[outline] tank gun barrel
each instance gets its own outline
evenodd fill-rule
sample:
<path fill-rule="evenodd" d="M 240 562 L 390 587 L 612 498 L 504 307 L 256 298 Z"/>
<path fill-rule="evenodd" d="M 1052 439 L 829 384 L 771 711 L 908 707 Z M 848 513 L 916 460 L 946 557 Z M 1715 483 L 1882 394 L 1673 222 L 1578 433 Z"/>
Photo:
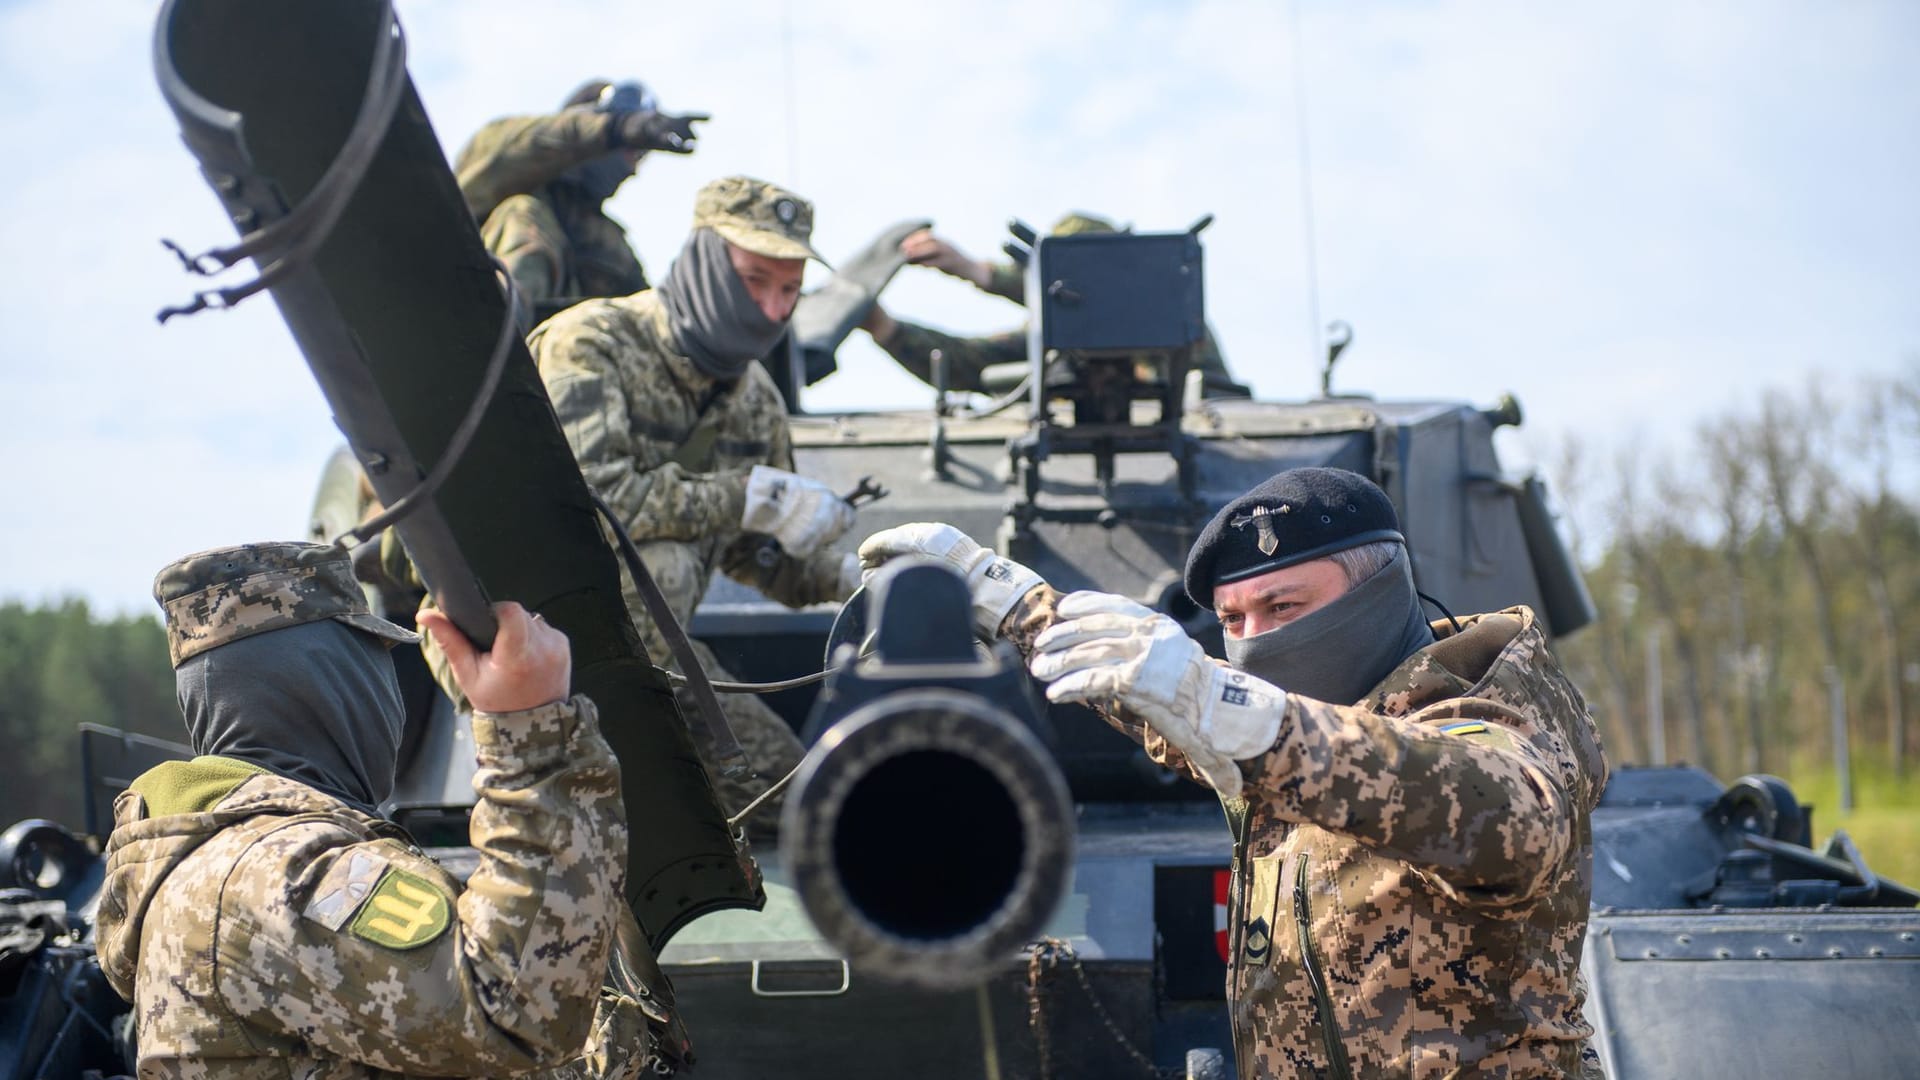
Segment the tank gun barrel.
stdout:
<path fill-rule="evenodd" d="M 815 714 L 815 727 L 832 723 L 803 761 L 788 795 L 782 825 L 782 854 L 802 904 L 821 933 L 863 973 L 923 987 L 948 988 L 984 982 L 1042 930 L 1069 885 L 1075 819 L 1066 784 L 1033 727 L 1042 715 L 1018 659 L 1003 651 L 983 661 L 972 645 L 966 584 L 944 567 L 923 563 L 883 569 L 866 597 L 876 615 L 873 656 L 861 659 L 845 646 Z"/>

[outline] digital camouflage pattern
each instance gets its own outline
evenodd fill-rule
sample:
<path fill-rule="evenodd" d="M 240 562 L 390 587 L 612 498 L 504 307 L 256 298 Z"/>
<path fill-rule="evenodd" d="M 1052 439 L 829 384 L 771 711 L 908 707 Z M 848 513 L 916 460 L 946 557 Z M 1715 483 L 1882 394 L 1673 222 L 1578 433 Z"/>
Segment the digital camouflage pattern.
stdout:
<path fill-rule="evenodd" d="M 576 107 L 546 116 L 505 118 L 488 123 L 460 150 L 455 163 L 456 179 L 490 253 L 503 260 L 527 304 L 546 309 L 570 299 L 627 295 L 648 288 L 648 279 L 621 226 L 604 212 L 601 204 L 573 187 L 555 181 L 570 170 L 610 152 L 620 115 Z"/>
<path fill-rule="evenodd" d="M 215 549 L 186 556 L 164 567 L 156 576 L 152 593 L 164 612 L 170 659 L 174 666 L 208 649 L 261 633 L 330 618 L 395 643 L 416 643 L 417 635 L 372 614 L 353 572 L 348 552 L 336 546 L 296 542 L 270 542 Z"/>
<path fill-rule="evenodd" d="M 1517 608 L 1460 620 L 1461 630 L 1435 623 L 1436 642 L 1408 658 L 1355 707 L 1334 706 L 1291 695 L 1273 749 L 1243 763 L 1247 798 L 1226 805 L 1236 836 L 1229 932 L 1229 1002 L 1241 1077 L 1575 1077 L 1599 1074 L 1582 1011 L 1584 991 L 1578 971 L 1591 891 L 1590 815 L 1608 774 L 1596 731 L 1579 692 L 1561 671 L 1531 610 Z M 1024 651 L 1054 619 L 1058 594 L 1043 585 L 1024 597 L 1002 628 Z M 1160 736 L 1111 707 L 1102 714 L 1162 763 L 1192 772 Z"/>
<path fill-rule="evenodd" d="M 696 195 L 692 229 L 709 228 L 734 245 L 770 258 L 812 259 L 827 264 L 810 243 L 813 214 L 813 205 L 791 192 L 767 181 L 734 175 L 707 183 Z"/>
<path fill-rule="evenodd" d="M 728 385 L 704 375 L 671 345 L 666 314 L 654 292 L 589 302 L 564 311 L 537 329 L 528 342 L 563 430 L 588 482 L 618 516 L 679 621 L 688 622 L 716 569 L 789 606 L 844 599 L 852 590 L 843 573 L 844 553 L 829 548 L 799 560 L 770 545 L 768 538 L 741 532 L 748 474 L 754 464 L 793 469 L 790 432 L 782 398 L 761 364 L 749 365 L 746 375 Z M 720 702 L 758 777 L 716 783 L 723 803 L 734 811 L 797 764 L 802 750 L 790 728 L 754 695 L 726 694 Z M 647 614 L 622 567 L 627 607 L 656 665 L 673 664 L 664 638 Z M 731 679 L 703 644 L 693 643 L 712 679 Z"/>
<path fill-rule="evenodd" d="M 229 1078 L 455 1076 L 637 1076 L 656 1030 L 634 1000 L 603 989 L 621 898 L 627 842 L 617 760 L 600 734 L 592 702 L 578 697 L 537 709 L 472 718 L 480 769 L 470 831 L 481 860 L 464 887 L 392 824 L 360 813 L 304 784 L 237 764 L 224 788 L 197 787 L 198 804 L 150 806 L 147 794 L 182 790 L 169 771 L 195 769 L 203 781 L 226 758 L 167 763 L 145 775 L 118 800 L 97 921 L 98 957 L 112 987 L 134 1003 L 140 1077 Z"/>

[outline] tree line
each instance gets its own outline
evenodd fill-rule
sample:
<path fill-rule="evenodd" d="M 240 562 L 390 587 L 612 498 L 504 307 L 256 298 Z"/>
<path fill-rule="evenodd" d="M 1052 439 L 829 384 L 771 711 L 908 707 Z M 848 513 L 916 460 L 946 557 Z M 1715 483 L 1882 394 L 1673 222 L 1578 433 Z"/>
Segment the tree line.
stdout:
<path fill-rule="evenodd" d="M 1702 422 L 1687 438 L 1660 453 L 1638 446 L 1605 457 L 1579 438 L 1563 440 L 1549 456 L 1548 470 L 1562 495 L 1562 525 L 1584 555 L 1587 583 L 1603 617 L 1558 649 L 1594 707 L 1613 762 L 1688 761 L 1723 776 L 1823 765 L 1835 767 L 1841 810 L 1852 808 L 1852 772 L 1863 764 L 1901 778 L 1912 765 L 1920 678 L 1914 609 L 1920 598 L 1920 510 L 1912 493 L 1920 459 L 1920 361 L 1900 373 L 1838 382 L 1815 377 L 1800 389 L 1774 389 Z"/>
<path fill-rule="evenodd" d="M 185 739 L 163 629 L 153 616 L 98 618 L 81 599 L 69 599 L 52 605 L 29 607 L 16 602 L 0 603 L 0 758 L 0 827 L 28 817 L 50 818 L 77 830 L 84 822 L 84 807 L 77 727 L 85 721 L 184 743 Z"/>

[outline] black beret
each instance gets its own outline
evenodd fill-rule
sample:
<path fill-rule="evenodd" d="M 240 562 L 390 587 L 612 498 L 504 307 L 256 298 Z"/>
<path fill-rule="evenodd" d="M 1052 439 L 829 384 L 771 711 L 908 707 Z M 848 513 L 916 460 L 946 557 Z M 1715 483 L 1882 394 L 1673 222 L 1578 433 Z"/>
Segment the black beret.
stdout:
<path fill-rule="evenodd" d="M 1376 484 L 1356 473 L 1338 468 L 1306 467 L 1283 471 L 1226 505 L 1202 531 L 1188 557 L 1185 572 L 1186 591 L 1200 607 L 1211 610 L 1214 589 L 1219 585 L 1241 580 L 1376 541 L 1404 541 L 1392 502 Z"/>

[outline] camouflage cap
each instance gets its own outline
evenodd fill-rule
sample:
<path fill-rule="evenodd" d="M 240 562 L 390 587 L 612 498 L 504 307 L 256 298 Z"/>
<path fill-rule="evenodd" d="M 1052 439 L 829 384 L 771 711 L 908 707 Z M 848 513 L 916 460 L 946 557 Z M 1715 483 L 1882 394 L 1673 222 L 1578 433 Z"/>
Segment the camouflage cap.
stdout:
<path fill-rule="evenodd" d="M 1057 236 L 1068 236 L 1084 234 L 1103 234 L 1130 231 L 1118 228 L 1111 220 L 1082 212 L 1070 212 L 1058 220 L 1051 228 L 1050 235 Z"/>
<path fill-rule="evenodd" d="M 155 577 L 154 596 L 164 612 L 171 661 L 175 666 L 206 650 L 253 635 L 330 618 L 393 643 L 417 643 L 419 636 L 372 614 L 360 585 L 354 578 L 348 553 L 342 547 L 298 542 L 266 542 L 212 550 L 183 557 L 162 569 Z"/>
<path fill-rule="evenodd" d="M 731 243 L 747 251 L 773 258 L 811 258 L 827 266 L 827 262 L 811 245 L 810 238 L 813 221 L 813 205 L 788 191 L 768 182 L 737 175 L 709 182 L 697 194 L 692 228 L 709 228 Z"/>

